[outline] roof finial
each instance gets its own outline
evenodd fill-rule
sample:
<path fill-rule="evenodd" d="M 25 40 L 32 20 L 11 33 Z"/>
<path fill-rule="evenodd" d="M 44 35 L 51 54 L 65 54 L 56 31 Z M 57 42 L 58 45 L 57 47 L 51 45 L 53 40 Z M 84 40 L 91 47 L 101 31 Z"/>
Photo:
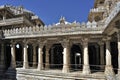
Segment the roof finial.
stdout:
<path fill-rule="evenodd" d="M 61 16 L 59 23 L 60 21 L 60 24 L 65 24 L 65 17 Z"/>

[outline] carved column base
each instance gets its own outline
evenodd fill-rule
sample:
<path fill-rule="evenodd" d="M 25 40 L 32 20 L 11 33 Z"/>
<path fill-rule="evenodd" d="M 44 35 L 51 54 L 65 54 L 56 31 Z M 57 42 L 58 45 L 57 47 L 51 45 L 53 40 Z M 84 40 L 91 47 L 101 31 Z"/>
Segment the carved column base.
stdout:
<path fill-rule="evenodd" d="M 46 64 L 45 67 L 45 69 L 49 69 L 50 68 L 49 64 Z"/>
<path fill-rule="evenodd" d="M 16 62 L 12 62 L 9 68 L 11 69 L 15 69 L 16 67 Z"/>
<path fill-rule="evenodd" d="M 83 74 L 90 74 L 91 73 L 89 65 L 83 65 Z"/>
<path fill-rule="evenodd" d="M 38 63 L 38 68 L 36 69 L 40 70 L 43 70 L 44 69 L 42 64 Z"/>
<path fill-rule="evenodd" d="M 29 68 L 28 63 L 29 62 L 24 62 L 23 67 L 24 69 L 28 69 Z"/>
<path fill-rule="evenodd" d="M 120 69 L 118 69 L 118 73 L 120 76 Z"/>
<path fill-rule="evenodd" d="M 63 73 L 67 73 L 70 72 L 69 67 L 68 65 L 64 65 L 62 71 Z"/>
<path fill-rule="evenodd" d="M 116 76 L 116 80 L 120 80 L 120 70 L 119 68 L 118 73 Z"/>
<path fill-rule="evenodd" d="M 105 68 L 105 72 L 107 80 L 117 80 L 115 74 L 113 70 L 112 65 L 107 65 Z M 118 80 L 119 80 L 119 79 L 118 78 Z"/>
<path fill-rule="evenodd" d="M 33 62 L 33 67 L 36 68 L 37 67 L 37 63 L 35 62 Z"/>
<path fill-rule="evenodd" d="M 115 75 L 115 73 L 114 73 L 112 65 L 106 65 L 105 68 L 105 74 L 108 75 Z"/>
<path fill-rule="evenodd" d="M 100 69 L 104 71 L 105 67 L 106 66 L 101 66 Z"/>
<path fill-rule="evenodd" d="M 33 64 L 33 67 L 36 68 L 36 64 Z"/>

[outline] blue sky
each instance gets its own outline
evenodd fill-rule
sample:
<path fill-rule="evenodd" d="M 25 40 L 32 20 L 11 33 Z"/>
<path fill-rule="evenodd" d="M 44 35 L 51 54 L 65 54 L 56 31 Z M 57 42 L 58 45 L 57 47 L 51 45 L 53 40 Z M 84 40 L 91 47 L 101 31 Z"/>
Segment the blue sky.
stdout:
<path fill-rule="evenodd" d="M 1 0 L 0 3 L 0 5 L 9 4 L 16 6 L 22 5 L 27 9 L 32 11 L 41 18 L 46 25 L 47 25 L 51 24 L 56 23 L 58 22 L 60 17 L 63 16 L 65 17 L 68 22 L 74 22 L 72 21 L 82 22 L 87 21 L 88 14 L 91 8 L 93 8 L 94 2 L 94 0 Z"/>

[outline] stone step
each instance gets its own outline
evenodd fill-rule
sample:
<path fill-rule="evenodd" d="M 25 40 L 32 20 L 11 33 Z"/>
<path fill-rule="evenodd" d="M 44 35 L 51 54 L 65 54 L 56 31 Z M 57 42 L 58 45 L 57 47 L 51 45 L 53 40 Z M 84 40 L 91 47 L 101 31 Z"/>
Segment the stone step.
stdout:
<path fill-rule="evenodd" d="M 73 72 L 69 73 L 62 73 L 61 71 L 57 70 L 46 70 L 38 71 L 34 69 L 17 69 L 17 77 L 27 77 L 25 76 L 30 77 L 35 77 L 33 78 L 42 77 L 52 78 L 65 79 L 94 79 L 105 80 L 106 78 L 104 74 L 103 73 L 89 74 L 85 75 L 80 72 L 72 73 Z"/>

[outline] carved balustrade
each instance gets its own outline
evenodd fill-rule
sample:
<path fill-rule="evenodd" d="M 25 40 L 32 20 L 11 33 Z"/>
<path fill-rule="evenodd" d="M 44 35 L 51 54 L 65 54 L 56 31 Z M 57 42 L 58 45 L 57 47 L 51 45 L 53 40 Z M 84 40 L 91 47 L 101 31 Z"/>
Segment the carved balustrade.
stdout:
<path fill-rule="evenodd" d="M 54 25 L 42 26 L 38 27 L 40 26 L 26 27 L 19 28 L 5 29 L 3 32 L 3 33 L 5 37 L 10 36 L 18 36 L 22 35 L 20 36 L 27 35 L 34 35 L 38 34 L 42 36 L 42 35 L 46 34 L 50 35 L 54 35 L 69 34 L 82 34 L 97 33 L 103 33 L 101 32 L 105 29 L 104 28 L 103 24 L 99 24 L 99 26 L 97 22 L 93 21 L 94 22 L 80 23 L 82 24 L 78 23 L 64 24 L 55 25 L 54 23 Z"/>

